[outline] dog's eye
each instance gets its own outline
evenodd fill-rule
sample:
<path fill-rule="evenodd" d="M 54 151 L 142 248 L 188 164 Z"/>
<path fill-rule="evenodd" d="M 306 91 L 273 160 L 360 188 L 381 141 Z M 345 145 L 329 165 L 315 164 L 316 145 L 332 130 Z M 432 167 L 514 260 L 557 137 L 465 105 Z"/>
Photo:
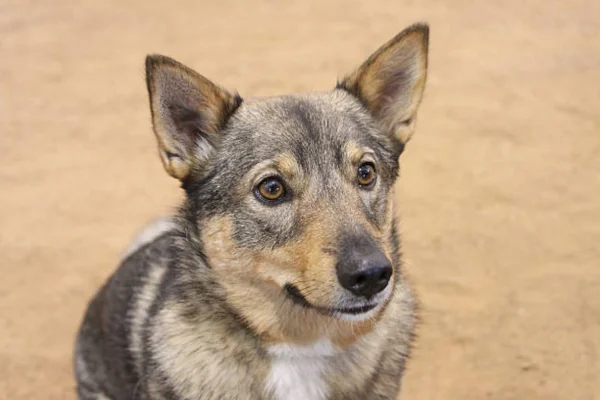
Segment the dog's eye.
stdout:
<path fill-rule="evenodd" d="M 275 177 L 271 177 L 263 180 L 259 183 L 255 191 L 256 196 L 261 200 L 271 202 L 277 201 L 283 199 L 286 193 L 285 187 L 280 179 Z"/>
<path fill-rule="evenodd" d="M 357 171 L 357 181 L 359 185 L 365 188 L 369 188 L 373 186 L 376 180 L 376 173 L 375 168 L 373 164 L 369 162 L 360 165 Z"/>

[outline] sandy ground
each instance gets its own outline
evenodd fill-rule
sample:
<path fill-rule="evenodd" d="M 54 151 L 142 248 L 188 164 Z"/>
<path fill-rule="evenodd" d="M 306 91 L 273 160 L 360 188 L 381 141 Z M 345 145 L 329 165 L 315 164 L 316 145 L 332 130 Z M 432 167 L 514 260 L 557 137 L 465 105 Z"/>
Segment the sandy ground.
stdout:
<path fill-rule="evenodd" d="M 240 6 L 230 0 L 163 2 L 1 0 L 0 5 L 0 305 L 0 399 L 74 399 L 70 357 L 73 337 L 87 300 L 113 268 L 132 234 L 151 217 L 171 211 L 180 198 L 178 186 L 162 171 L 151 132 L 143 75 L 143 58 L 148 51 L 169 54 L 244 95 L 264 95 L 331 88 L 336 78 L 409 23 L 424 19 L 432 25 L 430 77 L 416 135 L 403 158 L 399 195 L 407 268 L 421 299 L 423 320 L 414 356 L 405 379 L 404 399 L 600 399 L 600 4 L 597 0 L 485 2 L 457 1 L 257 1 Z"/>

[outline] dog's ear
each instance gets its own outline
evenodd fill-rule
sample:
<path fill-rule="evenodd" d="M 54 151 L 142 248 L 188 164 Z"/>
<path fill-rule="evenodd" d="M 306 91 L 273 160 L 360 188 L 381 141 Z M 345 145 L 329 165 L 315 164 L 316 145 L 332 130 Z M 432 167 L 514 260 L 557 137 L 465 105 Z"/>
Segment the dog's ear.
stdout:
<path fill-rule="evenodd" d="M 153 128 L 158 140 L 160 156 L 166 171 L 177 179 L 184 180 L 193 173 L 201 172 L 211 157 L 220 138 L 220 132 L 228 119 L 241 103 L 241 98 L 236 94 L 232 94 L 189 68 L 170 58 L 158 55 L 149 55 L 146 59 L 146 77 L 152 115 Z"/>
<path fill-rule="evenodd" d="M 357 97 L 366 107 L 379 123 L 383 131 L 396 139 L 401 149 L 411 137 L 414 131 L 417 110 L 421 101 L 426 80 L 429 27 L 424 24 L 416 24 L 407 28 L 381 47 L 366 60 L 358 69 L 339 82 L 337 87 L 345 90 Z"/>

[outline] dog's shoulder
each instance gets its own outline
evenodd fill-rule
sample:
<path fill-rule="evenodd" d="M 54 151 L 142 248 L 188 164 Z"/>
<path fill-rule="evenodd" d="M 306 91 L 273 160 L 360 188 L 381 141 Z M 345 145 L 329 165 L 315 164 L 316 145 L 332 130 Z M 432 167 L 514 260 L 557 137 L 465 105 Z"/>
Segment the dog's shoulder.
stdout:
<path fill-rule="evenodd" d="M 161 217 L 156 219 L 146 226 L 136 234 L 123 254 L 121 259 L 124 261 L 137 252 L 145 250 L 150 245 L 155 247 L 166 244 L 158 239 L 171 235 L 178 230 L 178 226 L 174 217 Z"/>

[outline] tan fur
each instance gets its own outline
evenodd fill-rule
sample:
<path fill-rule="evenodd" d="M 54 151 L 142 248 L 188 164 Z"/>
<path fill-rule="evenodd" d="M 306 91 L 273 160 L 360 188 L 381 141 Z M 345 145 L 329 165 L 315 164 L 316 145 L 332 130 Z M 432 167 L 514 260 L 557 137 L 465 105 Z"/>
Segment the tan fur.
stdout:
<path fill-rule="evenodd" d="M 182 180 L 188 176 L 193 166 L 201 163 L 211 156 L 212 149 L 203 147 L 208 147 L 206 142 L 202 143 L 198 137 L 182 137 L 181 132 L 176 133 L 177 128 L 169 116 L 170 110 L 164 108 L 165 97 L 174 96 L 168 91 L 175 89 L 194 94 L 186 99 L 192 101 L 181 105 L 198 114 L 198 119 L 202 120 L 203 134 L 210 135 L 217 135 L 227 114 L 235 107 L 235 96 L 186 66 L 166 57 L 160 56 L 150 56 L 148 60 L 148 84 L 151 95 L 151 106 L 154 131 L 158 141 L 160 157 L 166 171 L 175 178 Z"/>
<path fill-rule="evenodd" d="M 250 353 L 254 350 L 249 346 L 245 347 L 232 336 L 225 326 L 218 323 L 206 324 L 198 324 L 195 320 L 188 317 L 184 306 L 175 302 L 168 302 L 157 317 L 155 334 L 151 339 L 152 346 L 155 353 L 155 357 L 174 379 L 173 385 L 178 388 L 184 388 L 178 393 L 181 398 L 192 399 L 206 398 L 206 385 L 227 386 L 235 386 L 240 394 L 238 398 L 242 400 L 250 397 L 252 381 L 256 379 L 265 380 L 268 372 L 268 365 L 267 360 L 255 360 L 252 371 L 241 369 L 230 369 L 223 375 L 222 365 L 215 365 L 212 361 L 214 348 L 203 345 L 203 338 L 219 338 L 223 343 L 223 347 L 231 342 L 231 348 L 235 348 L 238 355 L 242 355 L 246 352 Z M 203 318 L 199 314 L 198 319 Z"/>
<path fill-rule="evenodd" d="M 356 70 L 342 81 L 342 85 L 356 92 L 366 104 L 368 109 L 379 121 L 384 131 L 388 132 L 404 143 L 408 142 L 414 133 L 416 114 L 422 98 L 427 74 L 427 46 L 428 28 L 418 25 L 402 32 L 379 49 Z M 399 65 L 405 65 L 402 86 L 398 95 L 384 95 L 391 80 L 397 80 L 393 71 L 397 70 Z"/>
<path fill-rule="evenodd" d="M 301 308 L 281 295 L 285 282 L 293 282 L 312 304 L 326 305 L 332 301 L 336 280 L 335 274 L 334 257 L 322 251 L 331 241 L 334 234 L 331 230 L 331 225 L 325 220 L 313 222 L 299 241 L 274 250 L 254 252 L 236 247 L 233 239 L 231 222 L 226 217 L 218 217 L 209 221 L 204 227 L 202 239 L 206 253 L 216 271 L 221 274 L 221 281 L 227 292 L 228 300 L 246 320 L 257 334 L 268 344 L 287 342 L 306 344 L 326 337 L 343 349 L 355 342 L 358 338 L 372 330 L 378 317 L 358 322 L 347 321 L 324 315 L 313 309 Z M 253 271 L 253 276 L 249 276 L 249 271 Z"/>

